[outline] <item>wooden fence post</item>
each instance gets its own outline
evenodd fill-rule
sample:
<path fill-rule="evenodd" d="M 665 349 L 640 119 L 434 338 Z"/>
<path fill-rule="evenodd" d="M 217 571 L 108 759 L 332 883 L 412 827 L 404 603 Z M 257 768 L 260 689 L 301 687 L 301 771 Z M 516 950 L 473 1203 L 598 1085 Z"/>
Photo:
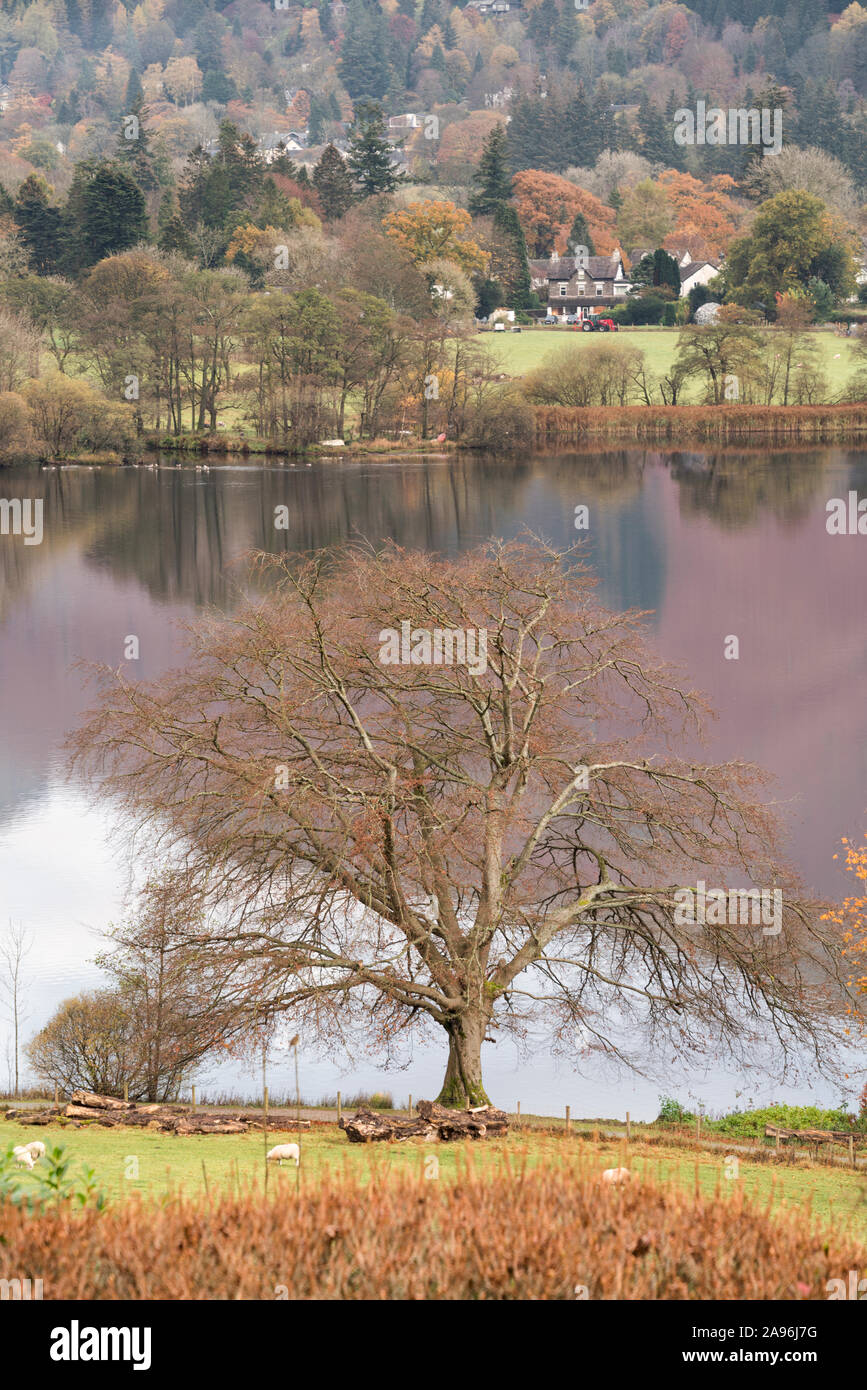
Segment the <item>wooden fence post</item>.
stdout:
<path fill-rule="evenodd" d="M 849 1135 L 848 1139 L 850 1163 L 853 1168 L 856 1168 L 857 1164 L 855 1154 L 854 1139 L 854 1135 Z"/>
<path fill-rule="evenodd" d="M 194 1084 L 191 1088 L 192 1106 L 192 1112 L 195 1113 L 196 1111 L 196 1088 Z"/>
<path fill-rule="evenodd" d="M 518 1128 L 520 1124 L 521 1112 L 521 1104 L 518 1100 L 516 1111 L 516 1128 Z"/>
<path fill-rule="evenodd" d="M 570 1107 L 567 1105 L 565 1108 L 565 1127 L 567 1133 L 570 1129 Z"/>
<path fill-rule="evenodd" d="M 630 1122 L 630 1112 L 626 1112 L 626 1139 L 627 1143 L 630 1142 L 631 1135 Z"/>
<path fill-rule="evenodd" d="M 412 1118 L 413 1109 L 412 1104 L 412 1097 L 411 1092 L 408 1097 L 408 1117 Z"/>
<path fill-rule="evenodd" d="M 59 1104 L 59 1088 L 57 1083 L 55 1083 L 54 1088 L 54 1104 L 56 1108 Z"/>
<path fill-rule="evenodd" d="M 124 1081 L 124 1101 L 128 1103 L 128 1082 Z"/>
<path fill-rule="evenodd" d="M 696 1137 L 699 1141 L 701 1137 L 701 1114 L 699 1113 L 696 1117 Z"/>
<path fill-rule="evenodd" d="M 341 1093 L 339 1090 L 337 1093 L 337 1119 L 339 1124 L 342 1117 Z"/>

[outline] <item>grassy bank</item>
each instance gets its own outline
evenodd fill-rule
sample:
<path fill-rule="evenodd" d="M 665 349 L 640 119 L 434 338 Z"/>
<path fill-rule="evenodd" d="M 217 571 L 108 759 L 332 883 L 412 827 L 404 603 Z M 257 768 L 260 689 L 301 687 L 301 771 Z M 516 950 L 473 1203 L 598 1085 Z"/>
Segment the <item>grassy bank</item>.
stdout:
<path fill-rule="evenodd" d="M 478 339 L 488 347 L 499 370 L 513 377 L 521 377 L 538 368 L 547 356 L 565 344 L 579 348 L 603 341 L 617 341 L 645 352 L 647 369 L 650 374 L 660 376 L 670 370 L 676 357 L 680 329 L 623 329 L 614 340 L 598 334 L 588 334 L 565 327 L 543 329 L 524 329 L 521 334 L 480 334 Z M 827 377 L 831 393 L 835 395 L 842 391 L 855 370 L 854 355 L 859 339 L 841 337 L 828 329 L 810 334 L 819 349 L 818 365 Z M 700 400 L 702 386 L 697 382 L 687 385 L 683 397 L 686 402 Z"/>
<path fill-rule="evenodd" d="M 457 1181 L 469 1160 L 480 1178 L 503 1178 L 517 1165 L 526 1171 L 551 1168 L 596 1176 L 606 1167 L 627 1166 L 644 1180 L 668 1183 L 683 1193 L 698 1190 L 709 1197 L 719 1190 L 725 1201 L 741 1191 L 776 1211 L 790 1210 L 836 1224 L 867 1241 L 867 1209 L 864 1173 L 812 1163 L 807 1156 L 784 1152 L 779 1163 L 769 1154 L 758 1160 L 738 1152 L 736 1144 L 695 1144 L 661 1132 L 634 1133 L 631 1143 L 588 1126 L 577 1127 L 567 1134 L 562 1129 L 524 1127 L 503 1137 L 468 1146 L 411 1141 L 393 1144 L 351 1145 L 335 1123 L 322 1123 L 300 1134 L 302 1164 L 297 1176 L 302 1191 L 313 1189 L 339 1175 L 365 1184 L 418 1177 L 431 1157 L 436 1159 L 440 1183 Z M 84 1163 L 95 1171 L 97 1184 L 115 1204 L 131 1198 L 161 1201 L 174 1194 L 192 1198 L 257 1189 L 263 1185 L 265 1144 L 262 1134 L 190 1136 L 167 1135 L 139 1129 L 26 1127 L 7 1121 L 1 1131 L 3 1147 L 37 1138 L 65 1147 L 74 1169 Z M 268 1177 L 271 1194 L 296 1190 L 296 1168 L 271 1166 Z M 269 1131 L 268 1146 L 298 1138 L 287 1121 L 287 1129 Z M 737 1156 L 737 1178 L 726 1177 L 730 1155 Z"/>

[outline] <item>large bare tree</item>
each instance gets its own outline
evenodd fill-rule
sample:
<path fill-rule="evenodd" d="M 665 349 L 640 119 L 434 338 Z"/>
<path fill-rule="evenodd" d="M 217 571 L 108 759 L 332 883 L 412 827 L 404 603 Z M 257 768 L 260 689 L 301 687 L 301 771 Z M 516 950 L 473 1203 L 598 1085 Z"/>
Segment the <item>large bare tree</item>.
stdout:
<path fill-rule="evenodd" d="M 644 643 L 642 614 L 607 612 L 594 597 L 594 580 L 575 555 L 562 556 L 529 538 L 490 545 L 456 560 L 361 546 L 301 558 L 259 557 L 257 581 L 234 616 L 211 615 L 192 627 L 188 667 L 145 687 L 108 672 L 100 702 L 74 738 L 74 765 L 124 808 L 140 851 L 172 867 L 177 903 L 189 902 L 189 924 L 173 940 L 225 1040 L 279 1015 L 314 1028 L 319 1041 L 350 1040 L 361 1027 L 386 1051 L 414 1030 L 440 1025 L 449 1041 L 442 1102 L 483 1104 L 482 1041 L 508 1028 L 520 1039 L 542 1025 L 563 1052 L 594 1050 L 635 1061 L 637 1047 L 754 1057 L 763 1040 L 780 1066 L 806 1045 L 821 1065 L 844 1009 L 837 936 L 780 858 L 778 822 L 765 804 L 764 777 L 740 761 L 710 766 L 699 755 L 703 703 Z M 684 922 L 682 889 L 698 885 L 781 890 L 780 934 L 749 923 Z M 486 632 L 487 665 L 433 664 L 423 632 Z M 387 630 L 410 623 L 410 648 L 390 650 Z"/>

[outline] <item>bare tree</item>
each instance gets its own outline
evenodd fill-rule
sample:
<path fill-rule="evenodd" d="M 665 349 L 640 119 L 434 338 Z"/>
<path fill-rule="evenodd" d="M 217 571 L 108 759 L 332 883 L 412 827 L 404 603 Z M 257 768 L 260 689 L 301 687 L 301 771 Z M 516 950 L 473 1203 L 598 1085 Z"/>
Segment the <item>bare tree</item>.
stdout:
<path fill-rule="evenodd" d="M 457 560 L 362 547 L 295 558 L 260 557 L 261 578 L 272 586 L 231 618 L 211 617 L 194 626 L 189 667 L 146 687 L 106 671 L 102 699 L 73 740 L 74 766 L 127 811 L 141 852 L 162 857 L 176 868 L 176 924 L 173 944 L 213 1025 L 229 1040 L 269 1016 L 309 1025 L 320 1042 L 352 1040 L 358 1027 L 386 1052 L 417 1029 L 440 1026 L 449 1040 L 442 1101 L 484 1103 L 481 1052 L 485 1037 L 504 1029 L 521 1039 L 540 1024 L 567 1056 L 594 1050 L 634 1062 L 638 1044 L 672 1053 L 757 1057 L 760 1041 L 772 1047 L 777 1076 L 803 1044 L 822 1067 L 847 1023 L 837 935 L 779 856 L 779 825 L 764 802 L 763 775 L 739 761 L 714 766 L 702 760 L 697 740 L 704 704 L 644 643 L 641 614 L 608 612 L 594 599 L 594 579 L 577 560 L 532 541 L 492 544 Z M 780 932 L 681 917 L 684 886 L 698 883 L 771 886 L 783 894 Z M 486 662 L 434 661 L 436 633 L 486 634 Z"/>
<path fill-rule="evenodd" d="M 32 939 L 22 925 L 14 925 L 10 920 L 5 938 L 0 943 L 0 965 L 2 972 L 0 979 L 0 988 L 6 1000 L 7 1015 L 12 1025 L 12 1056 L 14 1071 L 14 1096 L 18 1096 L 20 1088 L 19 1062 L 20 1058 L 20 1032 L 26 1017 L 23 1008 L 23 962 L 32 947 Z"/>

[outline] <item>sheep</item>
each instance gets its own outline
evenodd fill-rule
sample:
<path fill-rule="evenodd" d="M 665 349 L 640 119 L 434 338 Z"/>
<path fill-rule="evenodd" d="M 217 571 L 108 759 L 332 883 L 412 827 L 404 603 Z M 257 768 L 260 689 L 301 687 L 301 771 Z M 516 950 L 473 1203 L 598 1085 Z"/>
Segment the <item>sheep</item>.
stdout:
<path fill-rule="evenodd" d="M 35 1159 L 28 1149 L 18 1145 L 13 1151 L 13 1156 L 17 1167 L 24 1168 L 31 1170 L 35 1167 Z"/>
<path fill-rule="evenodd" d="M 629 1169 L 622 1167 L 612 1169 L 604 1170 L 601 1175 L 602 1182 L 608 1185 L 619 1185 L 629 1181 L 632 1175 Z"/>
<path fill-rule="evenodd" d="M 41 1141 L 31 1141 L 21 1147 L 27 1150 L 31 1153 L 35 1160 L 44 1157 L 46 1152 L 46 1145 Z"/>
<path fill-rule="evenodd" d="M 276 1162 L 282 1166 L 283 1159 L 293 1159 L 296 1167 L 298 1167 L 300 1162 L 300 1152 L 298 1144 L 294 1143 L 289 1143 L 276 1146 L 269 1151 L 266 1157 L 267 1161 L 272 1161 Z"/>

